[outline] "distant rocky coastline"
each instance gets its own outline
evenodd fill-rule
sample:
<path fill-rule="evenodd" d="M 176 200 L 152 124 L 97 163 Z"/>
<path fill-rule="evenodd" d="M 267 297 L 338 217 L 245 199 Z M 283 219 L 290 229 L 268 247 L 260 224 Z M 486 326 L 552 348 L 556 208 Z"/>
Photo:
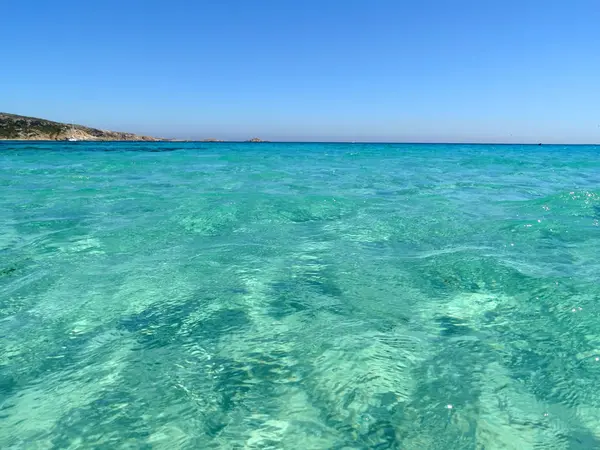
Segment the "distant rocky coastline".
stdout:
<path fill-rule="evenodd" d="M 102 130 L 79 125 L 74 125 L 37 118 L 5 113 L 0 113 L 0 140 L 32 140 L 55 141 L 65 141 L 71 139 L 82 141 L 167 141 L 165 139 L 139 135 L 131 133 Z"/>
<path fill-rule="evenodd" d="M 194 142 L 186 139 L 169 139 L 140 135 L 131 133 L 102 130 L 81 125 L 62 123 L 44 119 L 0 112 L 0 140 L 28 140 L 51 141 L 144 141 L 155 142 L 159 141 L 172 142 Z M 206 138 L 196 142 L 227 142 L 217 138 Z M 256 137 L 243 142 L 256 143 L 262 143 L 269 142 Z"/>

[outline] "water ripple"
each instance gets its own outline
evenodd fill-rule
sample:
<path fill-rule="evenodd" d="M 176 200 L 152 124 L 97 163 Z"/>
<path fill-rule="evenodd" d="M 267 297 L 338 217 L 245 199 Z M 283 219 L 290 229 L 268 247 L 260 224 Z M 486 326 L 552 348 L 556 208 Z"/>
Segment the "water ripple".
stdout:
<path fill-rule="evenodd" d="M 600 447 L 600 362 L 599 211 L 597 147 L 355 144 L 117 143 L 16 143 L 0 142 L 0 215 L 0 427 L 1 448 L 368 449 L 584 449 Z"/>

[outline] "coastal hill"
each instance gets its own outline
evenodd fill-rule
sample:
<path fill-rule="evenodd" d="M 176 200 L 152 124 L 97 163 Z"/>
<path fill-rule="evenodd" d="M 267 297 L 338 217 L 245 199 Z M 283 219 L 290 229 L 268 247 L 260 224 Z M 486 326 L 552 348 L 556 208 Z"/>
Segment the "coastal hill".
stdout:
<path fill-rule="evenodd" d="M 165 139 L 137 135 L 130 133 L 101 130 L 80 125 L 73 125 L 37 118 L 5 113 L 0 113 L 0 140 L 66 140 L 69 138 L 74 138 L 85 141 L 161 141 Z"/>

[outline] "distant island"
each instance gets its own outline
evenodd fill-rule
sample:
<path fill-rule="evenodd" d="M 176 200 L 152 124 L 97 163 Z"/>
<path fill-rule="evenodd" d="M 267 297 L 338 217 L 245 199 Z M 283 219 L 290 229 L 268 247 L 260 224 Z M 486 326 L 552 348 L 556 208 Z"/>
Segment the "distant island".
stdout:
<path fill-rule="evenodd" d="M 159 138 L 124 132 L 102 130 L 81 125 L 63 123 L 39 118 L 0 112 L 0 140 L 28 140 L 51 141 L 146 141 L 155 142 L 159 141 L 170 142 L 227 142 L 216 138 L 209 138 L 198 140 L 174 139 Z M 245 141 L 254 143 L 269 142 L 256 137 Z"/>
<path fill-rule="evenodd" d="M 167 141 L 167 139 L 138 135 L 132 133 L 109 131 L 92 128 L 80 125 L 68 124 L 37 118 L 5 113 L 0 113 L 0 140 L 67 140 L 72 139 L 84 141 Z"/>

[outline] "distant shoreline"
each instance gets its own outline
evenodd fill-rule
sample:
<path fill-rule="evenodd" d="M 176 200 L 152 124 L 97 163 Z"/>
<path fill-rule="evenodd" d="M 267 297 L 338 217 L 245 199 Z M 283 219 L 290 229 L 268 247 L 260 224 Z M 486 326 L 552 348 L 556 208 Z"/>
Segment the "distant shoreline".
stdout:
<path fill-rule="evenodd" d="M 349 145 L 424 145 L 431 146 L 436 145 L 459 146 L 523 146 L 540 147 L 575 146 L 600 146 L 600 143 L 550 143 L 546 144 L 532 143 L 487 143 L 457 142 L 395 142 L 373 141 L 283 141 L 269 141 L 253 142 L 245 140 L 187 140 L 163 138 L 154 138 L 153 140 L 135 139 L 89 139 L 70 142 L 66 140 L 46 139 L 12 139 L 0 138 L 0 143 L 5 142 L 19 142 L 17 143 L 31 142 L 65 144 L 107 143 L 171 143 L 175 144 L 190 143 L 213 144 L 289 144 L 308 145 L 312 144 L 331 145 L 338 145 L 342 144 Z"/>

